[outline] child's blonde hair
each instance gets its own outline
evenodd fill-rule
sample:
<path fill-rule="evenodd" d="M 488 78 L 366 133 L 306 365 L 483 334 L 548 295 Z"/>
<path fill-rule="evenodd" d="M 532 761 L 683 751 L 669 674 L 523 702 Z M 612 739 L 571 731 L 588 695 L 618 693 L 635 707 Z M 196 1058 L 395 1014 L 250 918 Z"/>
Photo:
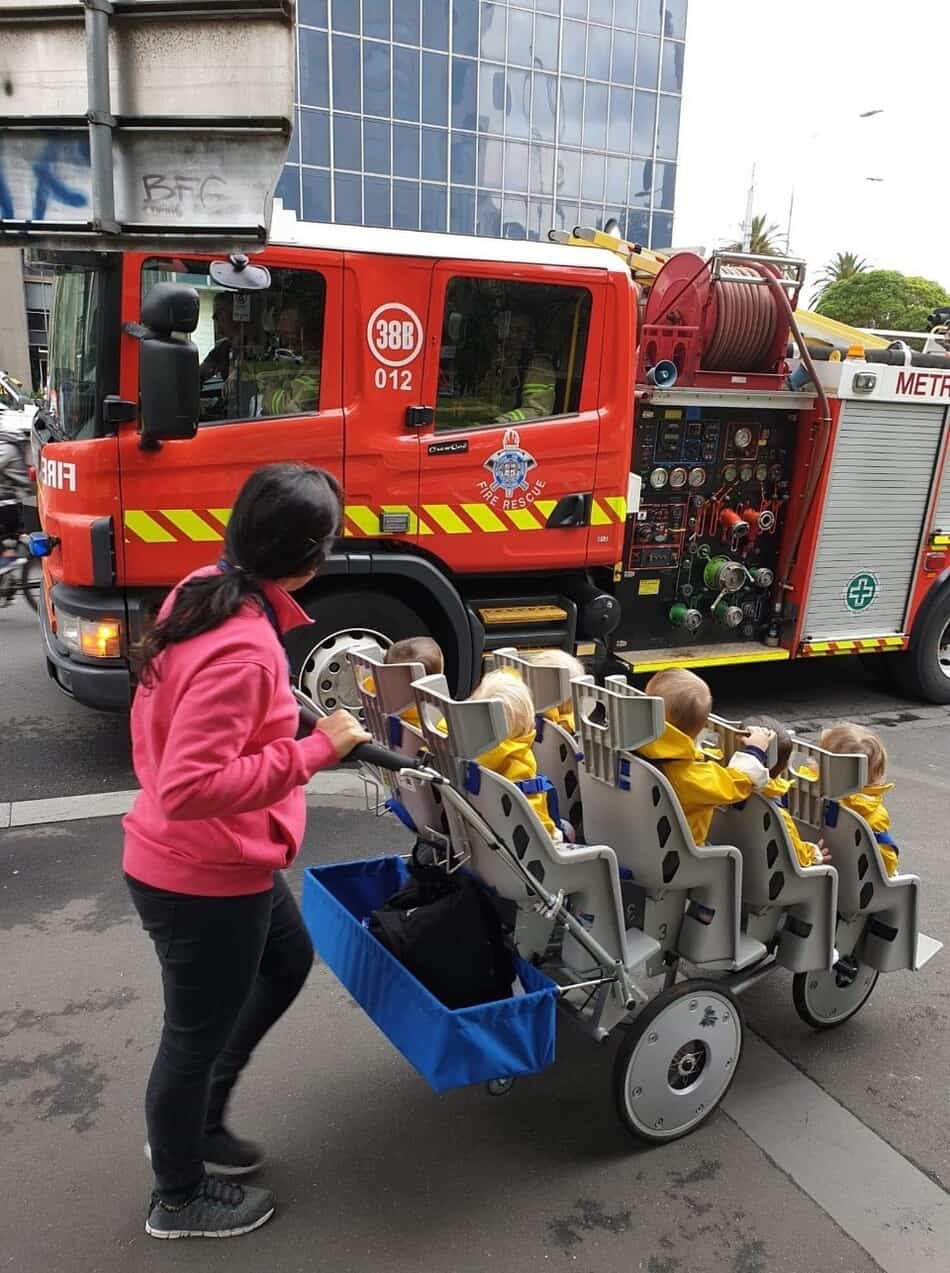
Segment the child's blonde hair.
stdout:
<path fill-rule="evenodd" d="M 535 706 L 529 689 L 520 677 L 504 669 L 487 673 L 470 697 L 471 701 L 500 700 L 504 708 L 509 737 L 516 738 L 529 734 L 535 727 Z"/>
<path fill-rule="evenodd" d="M 876 785 L 883 781 L 886 774 L 888 756 L 884 744 L 878 736 L 870 729 L 850 722 L 839 722 L 823 731 L 819 739 L 819 746 L 826 750 L 839 754 L 864 754 L 868 760 L 868 783 Z"/>
<path fill-rule="evenodd" d="M 568 670 L 571 679 L 583 676 L 585 672 L 583 665 L 576 657 L 561 649 L 552 648 L 538 651 L 531 657 L 530 661 L 537 666 L 551 667 Z M 570 708 L 572 704 L 572 699 L 570 695 L 558 705 L 561 709 Z"/>
<path fill-rule="evenodd" d="M 388 665 L 406 663 L 417 663 L 423 666 L 427 675 L 434 675 L 442 673 L 444 669 L 444 658 L 440 647 L 431 637 L 421 636 L 396 641 L 385 651 L 384 662 Z"/>
<path fill-rule="evenodd" d="M 712 707 L 712 695 L 707 683 L 689 670 L 681 668 L 672 668 L 658 672 L 650 679 L 645 688 L 646 695 L 660 696 L 664 700 L 666 721 L 691 738 L 695 738 L 706 723 Z"/>

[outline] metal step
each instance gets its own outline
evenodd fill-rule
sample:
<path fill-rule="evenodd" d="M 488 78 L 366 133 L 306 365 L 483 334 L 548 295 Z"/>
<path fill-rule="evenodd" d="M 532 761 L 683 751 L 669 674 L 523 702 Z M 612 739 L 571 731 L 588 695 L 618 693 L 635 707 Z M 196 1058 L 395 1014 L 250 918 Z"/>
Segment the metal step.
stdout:
<path fill-rule="evenodd" d="M 651 673 L 673 667 L 708 667 L 713 666 L 784 661 L 790 658 L 790 650 L 761 643 L 747 642 L 718 643 L 701 646 L 683 646 L 665 649 L 617 650 L 613 652 L 616 659 L 625 664 L 635 673 Z"/>

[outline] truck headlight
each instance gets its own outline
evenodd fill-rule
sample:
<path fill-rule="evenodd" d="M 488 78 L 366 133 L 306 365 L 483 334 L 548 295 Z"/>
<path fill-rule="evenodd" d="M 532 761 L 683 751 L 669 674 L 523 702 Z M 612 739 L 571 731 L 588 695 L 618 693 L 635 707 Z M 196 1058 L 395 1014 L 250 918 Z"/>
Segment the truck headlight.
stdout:
<path fill-rule="evenodd" d="M 54 606 L 58 639 L 72 652 L 91 658 L 119 658 L 122 653 L 122 626 L 119 621 L 112 619 L 90 620 L 81 618 Z"/>

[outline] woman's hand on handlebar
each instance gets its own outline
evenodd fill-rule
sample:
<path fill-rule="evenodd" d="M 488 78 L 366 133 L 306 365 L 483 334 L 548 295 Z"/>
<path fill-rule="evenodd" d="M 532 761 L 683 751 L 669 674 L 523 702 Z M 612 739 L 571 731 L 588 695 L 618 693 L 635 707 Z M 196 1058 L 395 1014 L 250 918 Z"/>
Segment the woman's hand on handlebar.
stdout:
<path fill-rule="evenodd" d="M 319 721 L 315 729 L 327 735 L 334 747 L 338 759 L 343 759 L 359 744 L 371 741 L 371 736 L 351 713 L 344 709 L 338 709 Z"/>

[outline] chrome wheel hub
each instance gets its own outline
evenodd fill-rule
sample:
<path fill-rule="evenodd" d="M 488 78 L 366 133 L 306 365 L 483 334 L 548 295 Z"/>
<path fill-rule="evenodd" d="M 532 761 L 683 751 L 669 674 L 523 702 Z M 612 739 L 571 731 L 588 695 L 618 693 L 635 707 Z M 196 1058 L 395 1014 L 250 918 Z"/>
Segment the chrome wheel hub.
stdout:
<path fill-rule="evenodd" d="M 318 643 L 303 662 L 298 678 L 298 686 L 327 713 L 343 708 L 358 714 L 362 709 L 351 665 L 346 656 L 347 650 L 372 640 L 385 649 L 392 643 L 378 631 L 366 629 L 352 629 L 331 634 Z"/>

